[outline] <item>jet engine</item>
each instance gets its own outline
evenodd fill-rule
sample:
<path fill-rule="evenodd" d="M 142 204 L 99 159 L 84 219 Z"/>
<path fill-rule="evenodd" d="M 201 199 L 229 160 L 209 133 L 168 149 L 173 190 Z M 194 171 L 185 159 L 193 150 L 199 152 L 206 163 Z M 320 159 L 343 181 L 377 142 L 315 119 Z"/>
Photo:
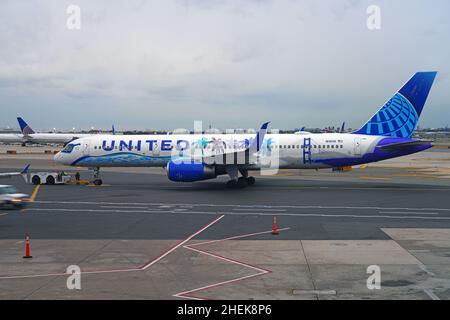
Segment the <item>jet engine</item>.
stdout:
<path fill-rule="evenodd" d="M 192 182 L 213 179 L 217 177 L 216 170 L 215 166 L 207 165 L 203 163 L 186 161 L 170 161 L 167 165 L 167 175 L 169 180 L 177 182 Z"/>

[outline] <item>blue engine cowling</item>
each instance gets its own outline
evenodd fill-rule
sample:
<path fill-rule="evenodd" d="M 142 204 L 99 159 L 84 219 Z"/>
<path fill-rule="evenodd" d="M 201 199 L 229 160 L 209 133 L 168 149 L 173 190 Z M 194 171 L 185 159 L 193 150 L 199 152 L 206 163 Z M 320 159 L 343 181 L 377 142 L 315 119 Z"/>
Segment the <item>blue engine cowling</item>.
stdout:
<path fill-rule="evenodd" d="M 215 167 L 204 164 L 205 163 L 192 162 L 170 161 L 167 165 L 167 175 L 169 180 L 177 182 L 192 182 L 213 179 L 217 177 Z"/>

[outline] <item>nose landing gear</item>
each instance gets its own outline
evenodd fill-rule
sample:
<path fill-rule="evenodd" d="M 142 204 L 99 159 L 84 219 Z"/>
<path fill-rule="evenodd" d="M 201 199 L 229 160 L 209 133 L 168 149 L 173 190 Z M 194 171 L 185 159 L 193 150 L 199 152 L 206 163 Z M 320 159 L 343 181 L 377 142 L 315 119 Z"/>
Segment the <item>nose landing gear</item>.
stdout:
<path fill-rule="evenodd" d="M 102 179 L 100 177 L 100 167 L 97 167 L 93 169 L 94 173 L 93 174 L 93 181 L 94 185 L 99 186 L 101 186 L 103 183 Z"/>

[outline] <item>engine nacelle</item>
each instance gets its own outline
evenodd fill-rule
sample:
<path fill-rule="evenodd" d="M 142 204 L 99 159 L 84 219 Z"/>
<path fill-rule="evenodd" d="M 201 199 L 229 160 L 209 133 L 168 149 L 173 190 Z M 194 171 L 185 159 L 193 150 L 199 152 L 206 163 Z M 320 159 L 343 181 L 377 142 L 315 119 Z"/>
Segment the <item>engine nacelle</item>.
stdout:
<path fill-rule="evenodd" d="M 193 162 L 185 161 L 187 162 L 177 161 L 170 161 L 167 165 L 167 175 L 169 180 L 177 182 L 192 182 L 213 179 L 217 177 L 216 173 L 215 166 L 210 166 L 203 163 Z"/>

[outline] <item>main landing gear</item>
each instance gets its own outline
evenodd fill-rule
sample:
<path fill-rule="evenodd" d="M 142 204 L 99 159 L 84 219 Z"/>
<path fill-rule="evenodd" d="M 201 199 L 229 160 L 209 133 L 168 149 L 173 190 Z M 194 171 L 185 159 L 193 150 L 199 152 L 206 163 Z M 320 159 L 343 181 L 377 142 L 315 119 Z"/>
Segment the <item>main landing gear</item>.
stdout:
<path fill-rule="evenodd" d="M 93 174 L 93 181 L 94 185 L 99 186 L 101 186 L 103 183 L 102 179 L 100 177 L 100 167 L 97 167 L 93 169 L 94 173 Z"/>
<path fill-rule="evenodd" d="M 254 177 L 248 176 L 248 170 L 234 168 L 230 168 L 228 171 L 228 175 L 229 175 L 231 179 L 227 183 L 227 187 L 230 188 L 243 188 L 245 187 L 254 185 L 256 183 L 256 179 Z M 238 177 L 238 173 L 241 173 L 242 177 Z"/>

